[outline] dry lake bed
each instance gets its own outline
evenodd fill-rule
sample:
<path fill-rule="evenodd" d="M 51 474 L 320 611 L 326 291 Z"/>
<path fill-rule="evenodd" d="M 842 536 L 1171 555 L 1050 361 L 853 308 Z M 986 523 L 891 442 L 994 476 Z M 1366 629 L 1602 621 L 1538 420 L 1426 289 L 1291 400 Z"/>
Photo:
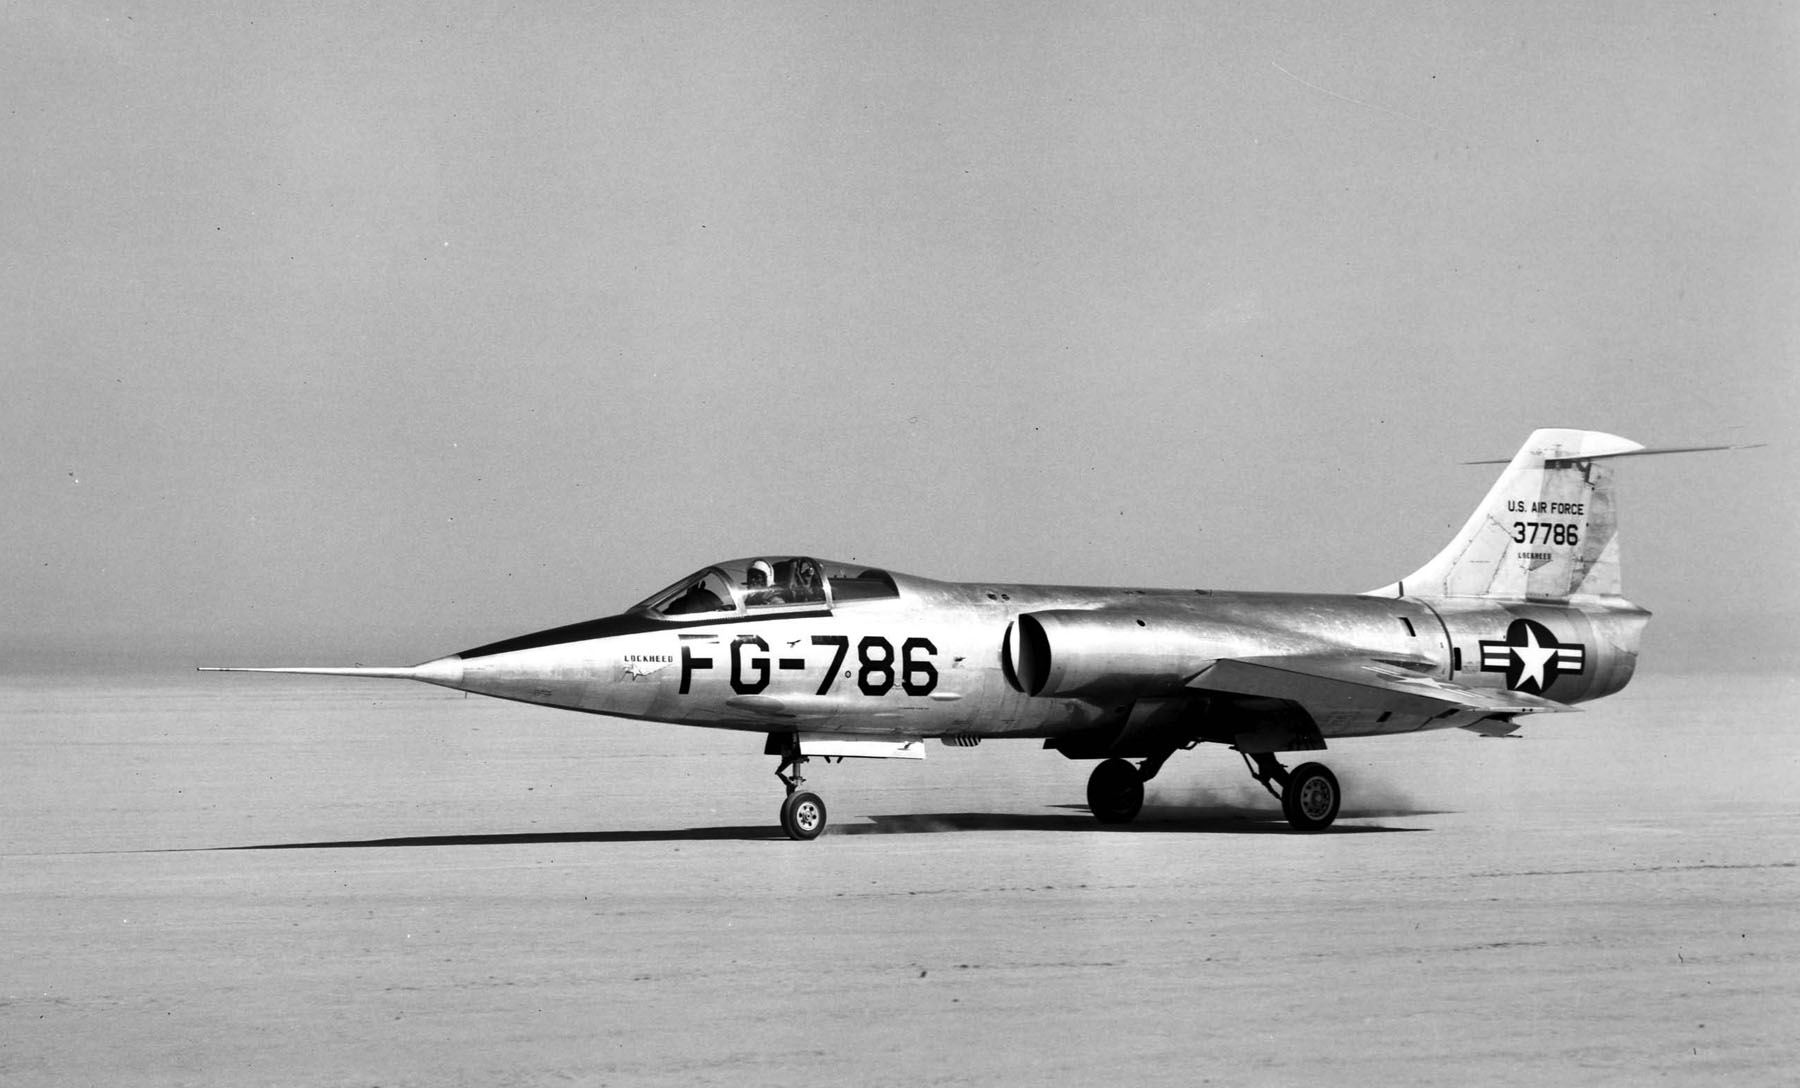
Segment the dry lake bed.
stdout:
<path fill-rule="evenodd" d="M 0 1084 L 25 1085 L 987 1084 L 1792 1084 L 1800 1049 L 1800 689 L 1795 677 L 1669 677 L 1646 670 L 1628 691 L 1583 713 L 1528 722 L 1523 739 L 1488 740 L 1464 732 L 1342 742 L 1325 755 L 1348 792 L 1342 820 L 1324 835 L 1292 834 L 1231 752 L 1205 747 L 1170 761 L 1139 824 L 1102 829 L 1080 807 L 1087 768 L 1024 742 L 930 749 L 930 759 L 808 768 L 831 809 L 832 831 L 812 844 L 788 842 L 775 826 L 781 791 L 759 736 L 648 726 L 463 696 L 416 684 L 235 675 L 5 678 L 0 695 Z"/>

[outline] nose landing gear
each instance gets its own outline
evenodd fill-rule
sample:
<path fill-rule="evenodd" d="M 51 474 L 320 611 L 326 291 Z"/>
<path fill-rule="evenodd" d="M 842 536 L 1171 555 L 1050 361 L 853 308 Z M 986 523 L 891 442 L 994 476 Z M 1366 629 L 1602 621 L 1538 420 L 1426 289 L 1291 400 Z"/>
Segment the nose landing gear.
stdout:
<path fill-rule="evenodd" d="M 800 791 L 789 796 L 782 804 L 780 811 L 781 825 L 789 837 L 798 841 L 806 841 L 815 838 L 824 830 L 827 820 L 827 812 L 822 799 L 812 792 Z"/>
<path fill-rule="evenodd" d="M 801 767 L 809 758 L 799 751 L 798 742 L 791 740 L 780 748 L 781 761 L 775 773 L 785 786 L 787 795 L 780 808 L 780 823 L 786 835 L 797 841 L 809 841 L 818 837 L 827 825 L 827 809 L 821 798 L 815 793 L 802 789 L 804 779 Z M 791 767 L 794 772 L 790 775 L 786 772 Z"/>

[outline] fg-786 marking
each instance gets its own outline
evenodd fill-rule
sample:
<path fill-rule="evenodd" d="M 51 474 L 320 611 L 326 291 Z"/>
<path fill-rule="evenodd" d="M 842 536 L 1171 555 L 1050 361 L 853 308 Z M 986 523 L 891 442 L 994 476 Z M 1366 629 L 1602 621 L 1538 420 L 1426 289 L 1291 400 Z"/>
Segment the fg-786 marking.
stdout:
<path fill-rule="evenodd" d="M 929 655 L 937 654 L 936 646 L 926 637 L 906 637 L 897 658 L 893 645 L 885 636 L 865 636 L 856 642 L 858 669 L 844 671 L 843 678 L 855 677 L 857 689 L 866 696 L 884 696 L 898 683 L 907 696 L 929 695 L 937 686 L 939 674 Z M 808 663 L 801 657 L 780 657 L 770 661 L 768 642 L 758 635 L 736 636 L 730 647 L 730 688 L 739 695 L 754 695 L 765 691 L 777 671 L 805 671 Z M 811 645 L 833 647 L 832 663 L 825 669 L 815 695 L 829 695 L 849 653 L 852 639 L 844 635 L 813 635 Z M 696 657 L 689 646 L 683 645 L 678 694 L 690 694 L 693 674 L 715 668 L 715 657 Z"/>

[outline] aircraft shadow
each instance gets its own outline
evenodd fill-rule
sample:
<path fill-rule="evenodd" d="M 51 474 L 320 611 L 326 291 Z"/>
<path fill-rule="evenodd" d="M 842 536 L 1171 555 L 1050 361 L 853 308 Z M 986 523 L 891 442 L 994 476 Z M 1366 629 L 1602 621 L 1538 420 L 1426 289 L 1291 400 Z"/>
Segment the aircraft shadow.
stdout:
<path fill-rule="evenodd" d="M 1271 817 L 1259 811 L 1221 808 L 1147 810 L 1131 824 L 1105 825 L 1097 823 L 1084 805 L 1053 806 L 1070 810 L 1070 814 L 944 813 L 867 816 L 868 824 L 854 823 L 835 825 L 827 834 L 846 835 L 901 834 L 1024 830 L 1111 834 L 1317 834 L 1330 835 L 1420 831 L 1428 829 L 1338 823 L 1322 833 L 1297 833 L 1279 814 Z M 1357 819 L 1380 815 L 1422 815 L 1418 813 L 1375 814 L 1359 812 L 1342 818 Z"/>
<path fill-rule="evenodd" d="M 977 812 L 923 813 L 867 816 L 830 826 L 826 835 L 843 836 L 1001 831 L 1042 831 L 1099 834 L 1297 834 L 1280 815 L 1259 810 L 1223 807 L 1147 807 L 1137 821 L 1122 825 L 1100 825 L 1083 804 L 1051 806 L 1066 811 L 1036 814 Z M 427 847 L 722 841 L 786 841 L 786 835 L 775 824 L 760 825 L 605 831 L 495 833 L 407 836 L 361 839 L 266 843 L 200 848 L 205 851 L 249 851 L 410 848 Z M 1320 835 L 1410 832 L 1428 830 L 1421 828 L 1338 823 Z M 1357 810 L 1342 814 L 1343 820 L 1413 817 L 1437 814 L 1419 810 Z"/>
<path fill-rule="evenodd" d="M 614 831 L 468 834 L 394 837 L 371 839 L 258 844 L 206 848 L 219 851 L 259 851 L 473 846 L 493 845 L 596 844 L 646 842 L 732 840 L 786 840 L 785 834 L 774 824 L 762 825 Z"/>

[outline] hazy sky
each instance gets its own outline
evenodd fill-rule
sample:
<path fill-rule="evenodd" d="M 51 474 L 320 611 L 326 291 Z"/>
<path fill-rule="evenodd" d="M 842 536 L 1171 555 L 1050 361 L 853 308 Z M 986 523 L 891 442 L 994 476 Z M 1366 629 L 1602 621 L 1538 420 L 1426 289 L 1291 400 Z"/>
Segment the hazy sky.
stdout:
<path fill-rule="evenodd" d="M 1480 498 L 1496 470 L 1458 462 L 1510 455 L 1536 426 L 1600 428 L 1652 445 L 1765 441 L 1767 449 L 1622 464 L 1626 593 L 1656 611 L 1644 668 L 1753 667 L 1795 663 L 1800 311 L 1800 19 L 1778 5 L 1558 4 L 1527 5 L 321 4 L 9 4 L 0 10 L 0 531 L 5 667 L 138 663 L 408 663 L 540 627 L 612 613 L 710 559 L 776 550 L 858 559 L 941 578 L 1354 591 L 1387 583 L 1429 559 Z"/>

